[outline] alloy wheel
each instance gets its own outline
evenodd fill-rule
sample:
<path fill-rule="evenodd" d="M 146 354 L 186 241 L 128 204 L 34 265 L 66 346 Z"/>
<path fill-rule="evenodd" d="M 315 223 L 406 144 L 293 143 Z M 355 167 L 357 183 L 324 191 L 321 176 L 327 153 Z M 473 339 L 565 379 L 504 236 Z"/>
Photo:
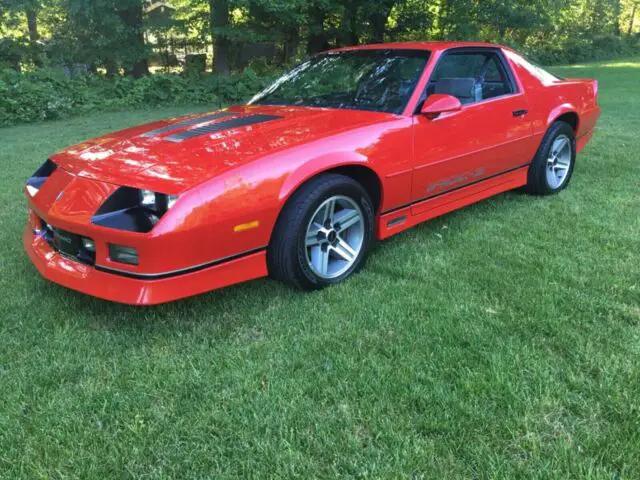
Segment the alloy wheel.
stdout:
<path fill-rule="evenodd" d="M 362 211 L 358 204 L 350 198 L 345 196 L 332 196 L 321 204 L 312 217 L 307 228 L 305 242 L 306 256 L 308 265 L 315 274 L 324 279 L 333 279 L 341 276 L 352 267 L 360 255 L 364 242 L 365 223 Z"/>
<path fill-rule="evenodd" d="M 559 135 L 553 143 L 547 162 L 546 176 L 549 187 L 555 190 L 560 188 L 567 180 L 571 165 L 573 154 L 571 140 L 565 135 Z"/>

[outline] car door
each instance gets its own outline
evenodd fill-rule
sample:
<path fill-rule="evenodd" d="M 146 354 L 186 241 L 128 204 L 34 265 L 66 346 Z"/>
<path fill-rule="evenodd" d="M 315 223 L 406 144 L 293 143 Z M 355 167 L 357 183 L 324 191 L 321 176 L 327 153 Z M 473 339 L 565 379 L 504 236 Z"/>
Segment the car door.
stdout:
<path fill-rule="evenodd" d="M 449 94 L 457 97 L 463 105 L 461 110 L 431 118 L 417 113 L 414 119 L 414 169 L 412 179 L 412 201 L 416 203 L 413 214 L 418 213 L 428 206 L 419 202 L 501 175 L 522 167 L 531 162 L 536 151 L 526 97 L 518 85 L 508 63 L 499 49 L 487 48 L 455 49 L 446 52 L 440 57 L 427 87 L 424 98 L 434 93 Z"/>

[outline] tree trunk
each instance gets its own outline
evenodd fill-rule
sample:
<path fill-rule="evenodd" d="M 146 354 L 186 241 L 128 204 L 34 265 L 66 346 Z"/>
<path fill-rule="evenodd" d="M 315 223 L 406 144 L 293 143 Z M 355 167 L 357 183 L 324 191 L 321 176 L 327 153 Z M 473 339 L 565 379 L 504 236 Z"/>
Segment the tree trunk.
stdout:
<path fill-rule="evenodd" d="M 214 73 L 221 75 L 228 75 L 230 70 L 229 65 L 230 42 L 224 29 L 228 29 L 230 24 L 229 17 L 229 0 L 209 0 L 211 23 L 212 38 L 214 39 Z"/>
<path fill-rule="evenodd" d="M 620 23 L 620 19 L 622 10 L 621 4 L 621 0 L 614 0 L 614 33 L 617 37 L 621 35 Z"/>
<path fill-rule="evenodd" d="M 298 48 L 300 41 L 300 33 L 297 28 L 287 32 L 284 44 L 284 64 L 290 64 L 295 60 Z"/>
<path fill-rule="evenodd" d="M 372 41 L 375 43 L 384 43 L 384 37 L 389 16 L 396 1 L 388 1 L 386 2 L 380 2 L 380 3 L 370 17 L 370 22 L 372 30 Z"/>
<path fill-rule="evenodd" d="M 112 60 L 107 60 L 103 63 L 105 64 L 106 72 L 106 77 L 107 79 L 111 79 L 118 75 L 119 75 L 118 66 L 116 62 Z"/>
<path fill-rule="evenodd" d="M 639 3 L 637 2 L 633 4 L 628 31 L 629 32 L 627 32 L 629 36 L 632 35 L 634 26 L 635 18 L 637 10 Z"/>
<path fill-rule="evenodd" d="M 310 34 L 308 41 L 308 53 L 313 55 L 328 49 L 328 43 L 326 37 L 324 33 L 318 33 L 316 34 Z"/>
<path fill-rule="evenodd" d="M 349 0 L 345 7 L 345 11 L 342 28 L 341 29 L 343 33 L 343 43 L 349 46 L 358 45 L 359 43 L 358 20 L 358 10 L 359 4 L 358 0 Z"/>
<path fill-rule="evenodd" d="M 31 58 L 34 63 L 37 67 L 42 67 L 43 63 L 39 53 L 39 48 L 37 43 L 39 39 L 38 27 L 37 20 L 37 11 L 34 9 L 27 9 L 26 11 L 27 23 L 29 35 L 31 54 Z"/>
<path fill-rule="evenodd" d="M 130 60 L 129 64 L 125 70 L 126 75 L 132 75 L 135 79 L 149 74 L 149 67 L 146 52 L 143 23 L 143 7 L 141 2 L 135 2 L 134 4 L 119 11 L 120 17 L 127 28 L 127 36 L 129 40 L 134 47 L 134 58 Z"/>
<path fill-rule="evenodd" d="M 371 37 L 373 43 L 384 43 L 384 36 L 386 24 L 386 19 L 383 19 L 381 15 L 376 15 L 371 19 L 372 35 L 372 39 Z"/>
<path fill-rule="evenodd" d="M 30 42 L 33 44 L 39 40 L 38 28 L 37 23 L 37 14 L 36 10 L 32 9 L 27 9 L 26 12 L 27 22 Z"/>
<path fill-rule="evenodd" d="M 21 68 L 21 59 L 20 55 L 10 55 L 7 57 L 5 57 L 7 61 L 12 69 L 19 73 L 22 71 Z"/>
<path fill-rule="evenodd" d="M 133 77 L 137 79 L 150 74 L 149 69 L 148 59 L 144 58 L 136 61 L 133 67 L 130 72 Z"/>
<path fill-rule="evenodd" d="M 308 39 L 308 53 L 313 55 L 328 49 L 328 42 L 326 33 L 324 27 L 324 23 L 326 16 L 326 12 L 316 6 L 310 10 L 310 31 Z"/>

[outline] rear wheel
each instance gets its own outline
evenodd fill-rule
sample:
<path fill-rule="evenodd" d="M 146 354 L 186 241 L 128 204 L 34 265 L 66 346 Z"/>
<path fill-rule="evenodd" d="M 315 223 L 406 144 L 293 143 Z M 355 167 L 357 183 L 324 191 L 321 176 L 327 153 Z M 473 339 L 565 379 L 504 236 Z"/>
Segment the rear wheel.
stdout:
<path fill-rule="evenodd" d="M 560 121 L 554 123 L 547 132 L 535 157 L 529 169 L 527 189 L 530 193 L 541 195 L 556 194 L 568 186 L 573 172 L 576 156 L 576 143 L 574 130 L 569 124 Z"/>
<path fill-rule="evenodd" d="M 335 174 L 322 174 L 303 185 L 286 204 L 276 225 L 268 252 L 268 268 L 271 276 L 293 286 L 307 290 L 315 290 L 343 281 L 362 268 L 373 240 L 374 210 L 370 197 L 361 185 L 349 177 Z"/>

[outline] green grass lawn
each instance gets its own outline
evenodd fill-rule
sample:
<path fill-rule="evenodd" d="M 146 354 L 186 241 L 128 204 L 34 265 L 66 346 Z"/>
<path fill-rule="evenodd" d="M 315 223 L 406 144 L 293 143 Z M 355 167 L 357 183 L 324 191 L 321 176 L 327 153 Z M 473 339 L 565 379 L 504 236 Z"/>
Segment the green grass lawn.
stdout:
<path fill-rule="evenodd" d="M 270 280 L 257 281 L 155 308 L 134 308 L 112 304 L 69 291 L 41 279 L 21 249 L 21 233 L 27 216 L 21 184 L 51 152 L 108 131 L 186 111 L 178 108 L 137 112 L 113 113 L 0 130 L 0 478 L 368 478 L 640 478 L 640 59 L 556 69 L 563 75 L 599 78 L 603 116 L 597 136 L 579 159 L 570 188 L 553 198 L 534 198 L 514 191 L 430 222 L 377 245 L 364 272 L 343 285 L 313 294 L 298 293 Z"/>

